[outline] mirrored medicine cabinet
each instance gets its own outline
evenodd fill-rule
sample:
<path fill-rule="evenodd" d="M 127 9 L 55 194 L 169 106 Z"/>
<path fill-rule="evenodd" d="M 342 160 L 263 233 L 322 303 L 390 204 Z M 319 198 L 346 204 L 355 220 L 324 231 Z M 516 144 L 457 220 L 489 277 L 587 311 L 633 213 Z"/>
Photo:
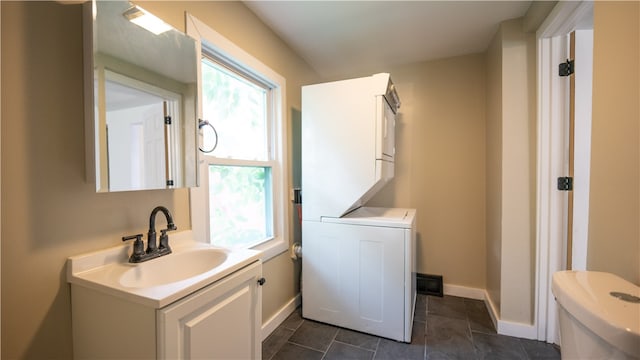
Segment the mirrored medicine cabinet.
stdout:
<path fill-rule="evenodd" d="M 87 174 L 89 181 L 95 180 L 96 192 L 126 191 L 175 188 L 197 186 L 198 129 L 197 122 L 197 78 L 198 51 L 196 40 L 163 23 L 166 28 L 152 31 L 132 22 L 148 12 L 128 1 L 93 1 L 84 4 L 85 84 L 85 119 Z"/>

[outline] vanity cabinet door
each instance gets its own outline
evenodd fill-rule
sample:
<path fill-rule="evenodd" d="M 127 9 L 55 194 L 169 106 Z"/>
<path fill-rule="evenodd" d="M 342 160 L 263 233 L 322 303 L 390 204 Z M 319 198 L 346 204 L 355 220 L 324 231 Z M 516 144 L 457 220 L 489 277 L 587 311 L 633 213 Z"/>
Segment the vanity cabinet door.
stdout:
<path fill-rule="evenodd" d="M 158 354 L 160 359 L 259 359 L 261 355 L 261 292 L 258 281 L 261 277 L 262 267 L 260 262 L 256 262 L 213 284 L 157 312 L 158 328 Z"/>

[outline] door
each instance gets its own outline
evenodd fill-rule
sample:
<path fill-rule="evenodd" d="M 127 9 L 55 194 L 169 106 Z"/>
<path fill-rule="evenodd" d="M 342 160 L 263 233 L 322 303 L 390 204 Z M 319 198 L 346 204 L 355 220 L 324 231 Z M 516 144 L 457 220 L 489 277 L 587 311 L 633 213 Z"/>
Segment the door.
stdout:
<path fill-rule="evenodd" d="M 570 33 L 568 38 L 569 50 L 568 62 L 572 65 L 569 72 L 562 75 L 567 77 L 567 83 L 569 91 L 568 97 L 567 142 L 567 176 L 571 181 L 571 189 L 567 190 L 566 229 L 566 241 L 563 246 L 564 258 L 564 264 L 563 269 L 572 270 L 586 270 L 588 226 L 590 161 L 591 117 L 593 30 L 577 30 Z"/>
<path fill-rule="evenodd" d="M 571 85 L 570 106 L 572 130 L 570 134 L 570 149 L 573 149 L 570 158 L 570 174 L 573 178 L 573 190 L 570 196 L 571 208 L 567 210 L 571 213 L 571 230 L 566 234 L 572 238 L 569 247 L 570 255 L 567 268 L 575 270 L 586 270 L 587 253 L 589 205 L 590 169 L 591 137 L 592 83 L 593 29 L 582 29 L 573 31 L 571 38 L 573 55 L 575 62 L 575 71 L 572 76 Z"/>
<path fill-rule="evenodd" d="M 567 227 L 565 253 L 566 269 L 572 269 L 573 224 L 574 215 L 573 213 L 574 197 L 573 189 L 574 169 L 574 161 L 575 151 L 574 146 L 575 124 L 575 79 L 573 67 L 575 66 L 575 31 L 570 33 L 569 40 L 569 57 L 568 64 L 574 64 L 568 76 L 569 80 L 569 106 L 568 129 L 568 178 L 570 179 L 571 187 L 568 191 L 567 204 Z"/>
<path fill-rule="evenodd" d="M 108 133 L 107 139 L 108 143 L 109 187 L 110 191 L 121 191 L 134 189 L 152 189 L 165 188 L 165 155 L 164 132 L 164 120 L 162 104 L 162 99 L 158 98 L 157 103 L 113 110 L 106 113 Z"/>
<path fill-rule="evenodd" d="M 259 359 L 261 355 L 261 291 L 257 280 L 261 277 L 262 267 L 260 262 L 256 262 L 220 281 L 186 298 L 158 311 L 158 356 L 163 359 Z"/>

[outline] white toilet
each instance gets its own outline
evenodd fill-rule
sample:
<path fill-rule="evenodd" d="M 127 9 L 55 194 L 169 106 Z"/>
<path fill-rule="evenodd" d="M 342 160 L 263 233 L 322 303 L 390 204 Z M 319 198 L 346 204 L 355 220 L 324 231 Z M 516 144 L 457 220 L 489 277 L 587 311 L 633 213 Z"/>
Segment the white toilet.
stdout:
<path fill-rule="evenodd" d="M 581 271 L 562 271 L 553 274 L 552 290 L 559 305 L 561 352 L 563 359 L 640 359 L 640 287 L 633 284 L 615 275 L 601 272 Z"/>

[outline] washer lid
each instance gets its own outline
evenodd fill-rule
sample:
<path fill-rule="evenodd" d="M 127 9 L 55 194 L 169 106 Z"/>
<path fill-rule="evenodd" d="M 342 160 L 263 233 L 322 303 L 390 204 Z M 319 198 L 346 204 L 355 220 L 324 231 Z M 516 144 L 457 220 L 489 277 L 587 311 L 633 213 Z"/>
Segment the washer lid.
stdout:
<path fill-rule="evenodd" d="M 322 222 L 339 223 L 353 224 L 371 226 L 378 226 L 400 228 L 411 228 L 414 222 L 416 213 L 416 209 L 395 208 L 365 207 L 361 207 L 340 218 L 322 217 Z"/>

